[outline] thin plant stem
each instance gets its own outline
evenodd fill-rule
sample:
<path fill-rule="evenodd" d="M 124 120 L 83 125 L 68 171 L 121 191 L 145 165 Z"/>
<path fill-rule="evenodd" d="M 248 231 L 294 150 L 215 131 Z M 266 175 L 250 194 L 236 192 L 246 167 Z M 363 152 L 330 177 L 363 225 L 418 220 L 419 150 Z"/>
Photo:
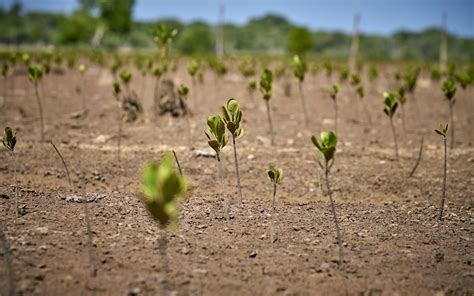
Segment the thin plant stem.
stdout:
<path fill-rule="evenodd" d="M 82 172 L 81 177 L 81 183 L 83 199 L 82 200 L 84 213 L 85 215 L 87 234 L 87 245 L 89 257 L 89 262 L 91 267 L 90 274 L 94 278 L 97 274 L 97 270 L 95 265 L 95 261 L 93 248 L 92 243 L 93 245 L 92 238 L 92 232 L 89 212 L 88 205 L 88 201 L 86 196 L 85 179 L 84 172 Z"/>
<path fill-rule="evenodd" d="M 303 110 L 304 118 L 305 123 L 306 127 L 309 127 L 309 121 L 307 112 L 307 107 L 305 98 L 302 85 L 302 82 L 299 82 L 298 84 L 300 96 L 301 98 Z"/>
<path fill-rule="evenodd" d="M 180 175 L 183 176 L 183 173 L 181 168 L 180 163 L 177 156 L 176 152 L 173 150 L 172 149 L 173 156 L 174 154 L 175 161 L 178 167 Z"/>
<path fill-rule="evenodd" d="M 445 200 L 446 187 L 447 173 L 447 145 L 446 136 L 443 137 L 444 143 L 444 166 L 443 183 L 443 187 L 442 196 L 440 204 L 439 219 L 441 222 L 443 215 L 443 211 Z"/>
<path fill-rule="evenodd" d="M 270 242 L 273 243 L 276 241 L 274 233 L 274 221 L 276 213 L 276 206 L 275 202 L 276 198 L 276 191 L 277 187 L 276 183 L 273 183 L 273 190 L 272 209 L 272 215 L 270 219 Z"/>
<path fill-rule="evenodd" d="M 393 118 L 391 116 L 390 118 L 390 123 L 393 136 L 394 143 L 395 155 L 397 162 L 399 159 L 398 148 L 397 139 L 393 122 Z"/>
<path fill-rule="evenodd" d="M 453 102 L 452 104 L 450 100 L 449 105 L 449 110 L 450 122 L 449 126 L 451 131 L 450 144 L 450 149 L 453 149 L 454 147 L 454 140 L 455 136 L 454 127 L 454 113 L 453 106 L 454 108 Z"/>
<path fill-rule="evenodd" d="M 235 166 L 236 170 L 237 182 L 237 189 L 240 202 L 240 207 L 243 204 L 242 199 L 241 187 L 240 176 L 239 166 L 237 154 L 236 144 L 234 135 L 232 135 L 233 144 L 234 156 Z"/>
<path fill-rule="evenodd" d="M 273 194 L 272 205 L 273 209 L 275 209 L 276 195 L 277 186 L 276 183 L 273 183 L 274 187 L 273 185 Z"/>
<path fill-rule="evenodd" d="M 41 137 L 41 142 L 44 142 L 44 128 L 43 117 L 43 113 L 42 106 L 38 90 L 38 83 L 36 82 L 34 83 L 35 95 L 36 95 L 39 112 L 40 118 Z"/>
<path fill-rule="evenodd" d="M 332 196 L 332 192 L 330 188 L 329 179 L 329 170 L 328 163 L 326 160 L 325 165 L 325 175 L 326 185 L 330 202 L 331 210 L 335 224 L 336 228 L 337 239 L 339 248 L 339 267 L 342 268 L 343 266 L 343 252 L 342 243 L 343 245 L 342 237 L 340 231 L 339 223 L 337 217 L 334 202 Z"/>
<path fill-rule="evenodd" d="M 14 170 L 15 189 L 15 206 L 16 212 L 15 217 L 18 218 L 19 216 L 19 191 L 18 180 L 17 171 L 16 156 L 13 150 L 12 149 L 12 154 Z"/>
<path fill-rule="evenodd" d="M 335 99 L 333 100 L 335 115 L 335 133 L 338 134 L 338 111 L 337 100 Z"/>
<path fill-rule="evenodd" d="M 274 135 L 272 122 L 270 108 L 269 100 L 265 100 L 266 104 L 267 115 L 268 119 L 270 135 L 271 143 L 272 147 L 274 144 Z"/>
<path fill-rule="evenodd" d="M 406 133 L 405 117 L 405 111 L 404 104 L 401 104 L 402 116 L 402 124 L 403 132 Z"/>
<path fill-rule="evenodd" d="M 224 199 L 226 204 L 225 208 L 225 212 L 226 220 L 229 220 L 230 214 L 230 197 L 226 197 L 225 191 L 225 187 L 224 170 L 221 158 L 220 158 L 219 154 L 216 154 L 216 159 L 218 163 L 219 170 L 219 174 L 221 186 L 220 190 L 221 192 L 221 194 Z"/>
<path fill-rule="evenodd" d="M 414 174 L 417 168 L 418 167 L 421 160 L 422 156 L 423 149 L 424 137 L 422 136 L 420 144 L 420 147 L 417 159 L 415 165 L 411 171 L 409 175 L 409 177 L 412 177 Z"/>
<path fill-rule="evenodd" d="M 4 261 L 4 263 L 7 275 L 8 285 L 8 294 L 4 294 L 7 295 L 12 296 L 16 295 L 15 288 L 15 280 L 13 266 L 12 262 L 10 249 L 8 245 L 7 239 L 5 234 L 0 228 L 0 242 L 2 246 Z"/>
<path fill-rule="evenodd" d="M 60 158 L 65 169 L 67 176 L 69 185 L 72 190 L 72 184 L 69 171 L 65 161 L 62 155 L 54 143 L 52 139 L 51 142 L 50 142 L 56 152 Z"/>

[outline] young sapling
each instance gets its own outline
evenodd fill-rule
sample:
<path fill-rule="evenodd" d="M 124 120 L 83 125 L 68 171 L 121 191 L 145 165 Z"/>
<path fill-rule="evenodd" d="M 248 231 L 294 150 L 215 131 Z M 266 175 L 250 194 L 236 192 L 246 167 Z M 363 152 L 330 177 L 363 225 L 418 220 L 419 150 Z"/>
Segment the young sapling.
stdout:
<path fill-rule="evenodd" d="M 39 82 L 43 75 L 44 70 L 41 66 L 35 65 L 34 66 L 30 66 L 28 70 L 28 77 L 30 81 L 34 84 L 35 93 L 37 101 L 39 112 L 40 118 L 41 138 L 41 142 L 44 142 L 44 127 L 43 116 L 43 112 L 40 95 L 39 96 L 38 86 Z"/>
<path fill-rule="evenodd" d="M 450 145 L 450 149 L 453 149 L 454 145 L 454 112 L 453 108 L 454 108 L 456 88 L 454 80 L 450 79 L 448 79 L 443 83 L 442 88 L 446 101 L 447 100 L 449 104 L 449 123 L 451 130 Z"/>
<path fill-rule="evenodd" d="M 302 85 L 304 81 L 306 70 L 307 72 L 307 66 L 305 62 L 297 55 L 295 55 L 293 59 L 292 65 L 293 73 L 298 82 L 299 91 L 301 99 L 304 117 L 306 127 L 309 127 L 309 122 L 308 111 Z"/>
<path fill-rule="evenodd" d="M 276 197 L 276 193 L 277 185 L 279 185 L 280 184 L 283 178 L 283 170 L 271 165 L 267 171 L 267 174 L 269 178 L 273 185 L 273 189 L 272 206 L 274 210 L 275 208 Z"/>
<path fill-rule="evenodd" d="M 205 134 L 208 139 L 208 144 L 216 153 L 216 159 L 219 165 L 219 173 L 221 184 L 221 194 L 224 198 L 225 192 L 224 171 L 220 154 L 223 148 L 227 145 L 228 141 L 228 136 L 226 132 L 226 126 L 223 120 L 218 114 L 214 116 L 209 116 L 207 120 L 207 124 L 209 128 L 209 133 L 205 131 Z M 229 216 L 230 204 L 230 200 L 227 201 L 226 217 L 228 220 Z"/>
<path fill-rule="evenodd" d="M 174 37 L 176 36 L 178 32 L 177 29 L 173 29 L 168 27 L 165 23 L 161 23 L 154 29 L 153 34 L 153 39 L 157 46 L 158 46 L 160 53 L 160 60 L 163 61 L 167 59 L 168 57 L 169 46 L 170 46 L 172 42 Z"/>
<path fill-rule="evenodd" d="M 276 210 L 276 206 L 275 204 L 277 185 L 280 184 L 283 178 L 283 170 L 276 167 L 272 165 L 271 164 L 268 170 L 267 169 L 267 174 L 269 178 L 273 185 L 273 192 L 272 203 L 273 215 L 275 215 Z M 270 235 L 270 239 L 271 243 L 275 242 L 276 240 L 274 237 L 273 224 L 274 218 L 273 216 L 271 220 Z"/>
<path fill-rule="evenodd" d="M 11 153 L 13 161 L 14 172 L 15 188 L 15 201 L 16 217 L 20 216 L 19 215 L 19 205 L 18 207 L 19 199 L 19 189 L 17 177 L 17 167 L 15 154 L 14 150 L 16 143 L 16 134 L 11 127 L 5 127 L 4 132 L 2 139 L 3 144 Z"/>
<path fill-rule="evenodd" d="M 267 69 L 265 69 L 260 78 L 260 91 L 266 104 L 267 115 L 269 126 L 270 135 L 271 143 L 272 147 L 274 144 L 274 134 L 272 122 L 271 115 L 270 105 L 269 102 L 272 96 L 272 87 L 273 75 L 271 71 Z"/>
<path fill-rule="evenodd" d="M 393 121 L 393 117 L 398 106 L 398 103 L 396 98 L 394 94 L 390 92 L 384 92 L 384 113 L 389 117 L 394 143 L 394 148 L 396 160 L 400 159 L 399 158 L 398 151 L 397 137 L 396 136 L 395 129 Z"/>
<path fill-rule="evenodd" d="M 197 96 L 197 85 L 196 81 L 198 73 L 200 69 L 198 61 L 194 59 L 188 64 L 187 68 L 188 74 L 191 76 L 192 80 L 192 90 L 194 93 L 194 97 L 195 97 L 194 101 L 198 102 L 199 100 Z"/>
<path fill-rule="evenodd" d="M 240 127 L 240 125 L 242 114 L 241 109 L 239 103 L 234 99 L 232 98 L 227 101 L 226 105 L 221 107 L 221 110 L 223 115 L 222 119 L 224 122 L 228 131 L 229 131 L 232 137 L 235 164 L 237 181 L 237 189 L 241 207 L 242 205 L 242 195 L 241 190 L 240 175 L 238 159 L 236 145 L 236 139 L 242 137 L 244 133 L 244 129 Z"/>
<path fill-rule="evenodd" d="M 321 132 L 320 137 L 320 143 L 314 135 L 311 138 L 312 143 L 316 146 L 317 150 L 320 152 L 320 156 L 324 159 L 324 166 L 318 161 L 319 166 L 324 170 L 325 176 L 326 186 L 330 203 L 331 210 L 336 228 L 337 239 L 339 247 L 339 267 L 343 267 L 343 252 L 342 245 L 343 243 L 338 219 L 336 213 L 334 202 L 332 196 L 332 192 L 330 187 L 329 178 L 330 169 L 334 163 L 337 141 L 337 137 L 335 133 L 331 131 Z"/>
<path fill-rule="evenodd" d="M 439 213 L 439 220 L 442 220 L 443 216 L 443 211 L 445 200 L 446 187 L 447 173 L 447 144 L 446 137 L 448 129 L 448 124 L 439 124 L 439 128 L 434 130 L 436 131 L 435 132 L 443 137 L 444 149 L 444 163 L 443 182 L 442 197 L 441 197 Z"/>
<path fill-rule="evenodd" d="M 339 85 L 335 84 L 336 85 L 333 85 L 330 91 L 330 98 L 332 99 L 335 113 L 334 124 L 335 122 L 335 131 L 337 135 L 338 127 L 338 112 L 337 99 L 337 95 L 339 91 Z"/>
<path fill-rule="evenodd" d="M 125 70 L 120 73 L 120 78 L 124 85 L 127 93 L 126 95 L 130 96 L 131 95 L 130 90 L 129 84 L 132 78 L 132 74 L 130 71 L 126 70 Z"/>
<path fill-rule="evenodd" d="M 188 146 L 191 150 L 192 143 L 191 128 L 189 116 L 190 116 L 187 101 L 189 90 L 189 88 L 183 84 L 181 84 L 178 90 L 179 98 L 181 107 L 184 111 L 184 116 L 186 120 L 188 137 Z"/>
<path fill-rule="evenodd" d="M 167 243 L 168 245 L 167 230 L 168 225 L 174 226 L 177 222 L 179 211 L 179 207 L 177 198 L 185 195 L 188 185 L 187 180 L 176 171 L 173 165 L 172 155 L 166 154 L 163 158 L 160 164 L 153 162 L 149 162 L 144 168 L 142 172 L 141 190 L 138 196 L 145 206 L 153 220 L 159 223 L 162 234 L 158 241 L 160 249 L 162 266 L 162 270 L 164 274 L 164 278 L 163 287 L 166 295 L 168 292 L 168 268 Z"/>
<path fill-rule="evenodd" d="M 82 101 L 82 106 L 83 112 L 86 112 L 86 104 L 84 92 L 83 88 L 84 82 L 84 76 L 87 69 L 86 65 L 84 64 L 80 64 L 79 67 L 80 81 L 78 86 L 77 87 L 77 92 L 81 95 Z"/>
<path fill-rule="evenodd" d="M 120 97 L 121 89 L 119 82 L 115 81 L 113 84 L 113 94 L 116 100 L 117 105 L 117 109 L 118 131 L 117 153 L 118 163 L 119 167 L 120 167 L 121 161 L 121 148 L 122 128 L 122 112 L 121 101 Z"/>

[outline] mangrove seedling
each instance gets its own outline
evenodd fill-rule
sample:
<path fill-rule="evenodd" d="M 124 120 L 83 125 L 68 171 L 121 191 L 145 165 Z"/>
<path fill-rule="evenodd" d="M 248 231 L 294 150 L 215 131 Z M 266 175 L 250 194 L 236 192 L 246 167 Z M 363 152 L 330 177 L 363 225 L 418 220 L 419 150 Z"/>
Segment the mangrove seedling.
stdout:
<path fill-rule="evenodd" d="M 299 91 L 302 103 L 302 105 L 304 117 L 306 127 L 309 127 L 309 122 L 308 111 L 306 103 L 302 85 L 304 81 L 306 70 L 307 72 L 307 66 L 305 62 L 297 55 L 294 55 L 292 65 L 293 73 L 298 82 Z"/>
<path fill-rule="evenodd" d="M 348 80 L 349 76 L 350 73 L 348 68 L 343 68 L 340 73 L 339 79 L 340 81 L 340 83 L 342 83 Z"/>
<path fill-rule="evenodd" d="M 76 89 L 79 94 L 81 95 L 82 99 L 82 107 L 84 113 L 86 111 L 86 107 L 85 96 L 83 92 L 84 78 L 85 73 L 87 69 L 85 64 L 81 64 L 79 67 L 80 80 L 79 84 Z"/>
<path fill-rule="evenodd" d="M 160 60 L 166 60 L 168 57 L 168 51 L 173 39 L 177 34 L 178 33 L 177 29 L 173 29 L 168 27 L 165 23 L 161 23 L 154 29 L 153 34 L 153 39 L 154 41 L 157 45 L 160 51 Z"/>
<path fill-rule="evenodd" d="M 371 66 L 369 69 L 368 76 L 370 81 L 374 81 L 378 76 L 378 71 L 376 67 L 375 66 Z"/>
<path fill-rule="evenodd" d="M 456 88 L 454 80 L 450 79 L 448 79 L 443 83 L 442 88 L 445 98 L 448 101 L 449 105 L 449 124 L 451 128 L 450 149 L 453 149 L 454 143 L 454 112 L 453 108 L 454 108 Z"/>
<path fill-rule="evenodd" d="M 37 65 L 33 65 L 35 66 L 30 66 L 28 69 L 28 76 L 29 80 L 33 83 L 38 106 L 39 113 L 40 119 L 41 137 L 41 141 L 44 142 L 44 130 L 43 113 L 41 101 L 38 89 L 38 86 L 39 82 L 43 75 L 43 68 Z"/>
<path fill-rule="evenodd" d="M 52 139 L 50 142 L 55 151 L 58 155 L 60 158 L 65 169 L 68 180 L 69 187 L 72 189 L 72 184 L 68 167 L 62 155 L 59 150 L 54 143 Z"/>
<path fill-rule="evenodd" d="M 361 84 L 356 88 L 356 92 L 359 97 L 362 101 L 362 105 L 367 118 L 369 124 L 373 124 L 372 123 L 371 115 L 368 109 L 367 104 L 365 100 L 363 100 L 365 95 L 365 90 L 363 85 Z"/>
<path fill-rule="evenodd" d="M 335 120 L 334 118 L 335 126 L 335 130 L 337 134 L 338 128 L 338 111 L 337 100 L 337 95 L 339 91 L 339 85 L 336 84 L 331 88 L 330 93 L 330 98 L 332 99 L 335 113 Z"/>
<path fill-rule="evenodd" d="M 132 74 L 130 71 L 126 70 L 125 70 L 120 73 L 120 78 L 122 82 L 125 86 L 125 87 L 127 94 L 127 95 L 131 95 L 130 90 L 129 84 L 132 78 Z"/>
<path fill-rule="evenodd" d="M 326 76 L 329 77 L 331 76 L 333 71 L 333 67 L 331 63 L 327 62 L 326 61 L 323 65 L 323 67 L 326 73 Z"/>
<path fill-rule="evenodd" d="M 15 188 L 15 199 L 16 217 L 18 217 L 19 213 L 19 208 L 18 204 L 19 200 L 19 190 L 17 176 L 17 168 L 16 159 L 15 155 L 14 150 L 16 143 L 16 134 L 11 127 L 5 127 L 4 132 L 2 139 L 3 144 L 11 153 L 13 161 L 14 172 Z"/>
<path fill-rule="evenodd" d="M 224 171 L 220 154 L 223 148 L 227 145 L 228 141 L 228 136 L 226 132 L 226 126 L 223 120 L 219 115 L 209 116 L 207 120 L 207 124 L 209 128 L 209 132 L 204 132 L 208 140 L 208 144 L 216 153 L 216 159 L 219 165 L 219 173 L 221 184 L 221 194 L 225 199 L 225 190 Z M 229 200 L 227 201 L 226 218 L 229 219 L 230 202 Z"/>
<path fill-rule="evenodd" d="M 276 167 L 272 165 L 271 164 L 268 170 L 267 169 L 267 174 L 269 178 L 273 185 L 273 192 L 272 203 L 272 207 L 275 208 L 276 197 L 276 193 L 277 185 L 279 185 L 283 178 L 283 170 Z"/>
<path fill-rule="evenodd" d="M 122 109 L 120 96 L 121 90 L 120 83 L 116 80 L 113 84 L 113 94 L 116 100 L 117 106 L 117 110 L 118 130 L 117 155 L 119 168 L 120 167 L 121 161 L 121 148 L 122 128 Z"/>
<path fill-rule="evenodd" d="M 324 166 L 318 161 L 319 166 L 324 170 L 325 176 L 326 186 L 330 203 L 331 210 L 336 228 L 336 232 L 339 249 L 339 267 L 343 267 L 343 252 L 342 245 L 343 243 L 338 219 L 337 218 L 334 202 L 332 196 L 332 192 L 330 187 L 329 178 L 330 169 L 334 163 L 337 141 L 337 137 L 335 133 L 331 131 L 325 131 L 320 133 L 320 142 L 314 135 L 310 138 L 312 142 L 318 150 L 321 157 L 324 161 Z"/>
<path fill-rule="evenodd" d="M 189 116 L 190 116 L 188 106 L 187 100 L 189 91 L 189 88 L 183 84 L 181 84 L 178 90 L 180 104 L 182 109 L 184 110 L 184 116 L 186 120 L 187 127 L 188 133 L 188 146 L 190 149 L 192 145 L 191 132 L 191 128 Z"/>
<path fill-rule="evenodd" d="M 393 136 L 395 153 L 396 160 L 400 159 L 399 158 L 398 153 L 398 147 L 394 124 L 393 121 L 393 117 L 398 106 L 398 103 L 396 98 L 394 94 L 390 92 L 384 92 L 384 113 L 389 117 L 390 121 L 391 128 Z"/>
<path fill-rule="evenodd" d="M 191 76 L 192 80 L 192 89 L 194 93 L 195 99 L 193 100 L 197 102 L 199 101 L 197 97 L 197 76 L 200 69 L 198 61 L 194 59 L 188 64 L 187 68 L 188 74 Z"/>
<path fill-rule="evenodd" d="M 179 212 L 178 198 L 185 195 L 188 185 L 187 180 L 177 172 L 173 164 L 173 157 L 168 153 L 163 158 L 160 164 L 154 162 L 150 162 L 143 168 L 142 175 L 141 190 L 138 196 L 145 206 L 153 220 L 157 221 L 162 233 L 158 241 L 161 255 L 161 265 L 165 278 L 163 284 L 164 294 L 168 294 L 168 261 L 167 246 L 168 242 L 167 233 L 167 227 L 176 225 Z"/>
<path fill-rule="evenodd" d="M 272 96 L 272 89 L 273 75 L 271 71 L 267 69 L 265 69 L 260 78 L 260 91 L 266 104 L 267 115 L 269 126 L 270 135 L 271 143 L 272 147 L 274 144 L 274 135 L 272 122 L 271 115 L 270 105 L 269 102 Z"/>
<path fill-rule="evenodd" d="M 439 124 L 439 128 L 434 130 L 436 131 L 435 132 L 443 137 L 444 149 L 444 162 L 443 183 L 442 196 L 441 198 L 439 212 L 439 220 L 442 220 L 443 215 L 443 211 L 445 200 L 446 187 L 447 173 L 447 144 L 446 137 L 448 129 L 448 124 Z"/>
<path fill-rule="evenodd" d="M 273 185 L 273 195 L 272 202 L 273 216 L 270 221 L 270 242 L 272 243 L 276 241 L 274 234 L 273 226 L 275 217 L 274 216 L 276 213 L 275 203 L 276 195 L 277 185 L 280 184 L 283 178 L 283 170 L 276 167 L 272 165 L 271 164 L 268 170 L 267 169 L 267 174 L 269 178 Z"/>
<path fill-rule="evenodd" d="M 221 109 L 223 116 L 222 118 L 225 124 L 227 129 L 230 133 L 232 137 L 236 173 L 237 181 L 237 190 L 241 207 L 242 205 L 242 195 L 241 190 L 240 175 L 238 159 L 236 145 L 236 139 L 242 137 L 244 133 L 244 129 L 240 127 L 240 125 L 242 114 L 240 106 L 238 102 L 233 97 L 227 101 L 226 105 L 221 107 Z"/>

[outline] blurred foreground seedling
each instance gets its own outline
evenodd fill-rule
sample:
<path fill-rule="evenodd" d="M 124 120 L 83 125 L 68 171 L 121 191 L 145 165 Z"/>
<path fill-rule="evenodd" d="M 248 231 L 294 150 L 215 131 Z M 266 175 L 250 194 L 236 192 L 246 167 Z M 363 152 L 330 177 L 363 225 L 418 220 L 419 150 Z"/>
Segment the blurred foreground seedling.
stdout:
<path fill-rule="evenodd" d="M 188 187 L 188 183 L 185 177 L 177 172 L 173 164 L 173 158 L 169 153 L 164 155 L 160 164 L 154 162 L 150 162 L 144 167 L 142 172 L 141 189 L 138 196 L 148 211 L 153 220 L 159 224 L 162 233 L 158 241 L 161 255 L 161 265 L 164 275 L 163 288 L 166 295 L 168 292 L 168 275 L 169 271 L 167 247 L 168 243 L 167 231 L 167 227 L 176 225 L 179 212 L 178 198 L 184 197 Z"/>

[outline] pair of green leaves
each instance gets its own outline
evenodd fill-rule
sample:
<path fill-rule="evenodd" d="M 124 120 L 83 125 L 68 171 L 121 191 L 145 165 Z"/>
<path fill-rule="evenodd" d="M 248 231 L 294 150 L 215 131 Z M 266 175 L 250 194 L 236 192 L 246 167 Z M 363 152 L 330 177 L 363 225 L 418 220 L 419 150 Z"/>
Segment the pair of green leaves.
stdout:
<path fill-rule="evenodd" d="M 197 61 L 194 59 L 188 64 L 187 68 L 188 74 L 192 76 L 193 77 L 195 77 L 199 69 L 199 65 Z"/>
<path fill-rule="evenodd" d="M 132 77 L 132 73 L 128 70 L 125 70 L 120 73 L 120 78 L 125 85 L 126 83 L 126 85 L 131 81 Z"/>
<path fill-rule="evenodd" d="M 338 84 L 334 84 L 331 89 L 330 91 L 330 95 L 331 99 L 336 100 L 338 92 L 339 92 L 340 88 Z"/>
<path fill-rule="evenodd" d="M 2 75 L 5 79 L 8 74 L 9 69 L 9 65 L 7 63 L 3 63 L 2 66 Z"/>
<path fill-rule="evenodd" d="M 217 154 L 218 158 L 221 151 L 226 145 L 228 142 L 228 136 L 225 130 L 226 126 L 222 118 L 218 115 L 213 116 L 209 116 L 207 120 L 207 124 L 209 129 L 210 136 L 206 131 L 205 133 L 208 139 L 208 144 Z"/>
<path fill-rule="evenodd" d="M 440 135 L 444 137 L 446 137 L 446 136 L 448 129 L 448 125 L 447 123 L 443 125 L 441 122 L 438 129 L 435 129 L 435 132 Z"/>
<path fill-rule="evenodd" d="M 374 81 L 378 76 L 378 71 L 376 67 L 375 66 L 371 66 L 373 67 L 370 67 L 368 75 L 370 81 Z"/>
<path fill-rule="evenodd" d="M 272 165 L 270 165 L 269 170 L 268 168 L 267 174 L 271 182 L 275 184 L 280 184 L 283 178 L 283 170 L 276 167 Z"/>
<path fill-rule="evenodd" d="M 394 94 L 390 92 L 384 92 L 384 113 L 391 118 L 393 117 L 398 106 L 397 98 L 396 98 L 395 94 Z"/>
<path fill-rule="evenodd" d="M 264 101 L 265 100 L 270 100 L 272 95 L 272 86 L 273 76 L 272 72 L 268 69 L 265 69 L 262 74 L 260 78 L 260 92 L 262 93 Z"/>
<path fill-rule="evenodd" d="M 326 163 L 333 159 L 336 151 L 337 139 L 337 138 L 336 134 L 332 131 L 324 131 L 320 133 L 320 142 L 318 142 L 317 138 L 313 135 L 311 138 L 312 143 L 314 144 L 319 151 L 322 157 L 325 159 Z"/>
<path fill-rule="evenodd" d="M 82 76 L 84 75 L 87 69 L 87 68 L 85 64 L 81 64 L 79 67 L 79 72 L 81 75 Z"/>
<path fill-rule="evenodd" d="M 364 87 L 361 85 L 360 85 L 356 88 L 356 92 L 361 99 L 363 98 L 365 94 Z"/>
<path fill-rule="evenodd" d="M 160 164 L 153 162 L 148 163 L 144 168 L 142 174 L 142 188 L 139 196 L 153 218 L 163 226 L 165 226 L 176 222 L 179 210 L 178 211 L 177 197 L 183 196 L 187 190 L 188 184 L 185 178 L 178 173 L 175 169 L 173 159 L 170 154 L 166 154 L 163 158 Z"/>
<path fill-rule="evenodd" d="M 226 105 L 221 107 L 222 115 L 223 115 L 222 119 L 226 126 L 229 131 L 233 137 L 239 138 L 243 135 L 244 131 L 240 126 L 242 115 L 241 109 L 239 103 L 233 97 L 227 101 Z"/>
<path fill-rule="evenodd" d="M 357 74 L 352 74 L 351 76 L 351 80 L 350 84 L 353 86 L 356 86 L 360 84 L 361 80 L 360 81 L 360 76 Z"/>
<path fill-rule="evenodd" d="M 304 80 L 305 74 L 307 70 L 307 66 L 305 62 L 297 55 L 296 54 L 293 58 L 292 64 L 291 64 L 294 76 L 296 77 L 299 82 L 303 82 Z"/>
<path fill-rule="evenodd" d="M 400 86 L 397 91 L 398 93 L 398 100 L 402 105 L 406 103 L 407 99 L 407 97 L 405 95 L 405 86 Z"/>
<path fill-rule="evenodd" d="M 120 83 L 118 81 L 114 81 L 113 86 L 113 92 L 114 96 L 118 96 L 120 94 L 121 90 Z"/>
<path fill-rule="evenodd" d="M 16 144 L 16 134 L 11 127 L 5 127 L 4 134 L 2 138 L 3 145 L 8 149 L 8 150 L 13 152 Z"/>
<path fill-rule="evenodd" d="M 28 68 L 28 77 L 31 82 L 36 83 L 42 78 L 44 70 L 43 67 L 42 67 L 38 65 L 33 65 Z"/>
<path fill-rule="evenodd" d="M 451 103 L 454 104 L 455 102 L 454 96 L 456 92 L 456 88 L 455 83 L 453 79 L 449 79 L 445 81 L 442 86 L 442 90 L 446 99 Z"/>
<path fill-rule="evenodd" d="M 178 94 L 182 97 L 186 99 L 189 92 L 189 88 L 186 85 L 182 84 L 181 84 L 178 90 Z"/>

